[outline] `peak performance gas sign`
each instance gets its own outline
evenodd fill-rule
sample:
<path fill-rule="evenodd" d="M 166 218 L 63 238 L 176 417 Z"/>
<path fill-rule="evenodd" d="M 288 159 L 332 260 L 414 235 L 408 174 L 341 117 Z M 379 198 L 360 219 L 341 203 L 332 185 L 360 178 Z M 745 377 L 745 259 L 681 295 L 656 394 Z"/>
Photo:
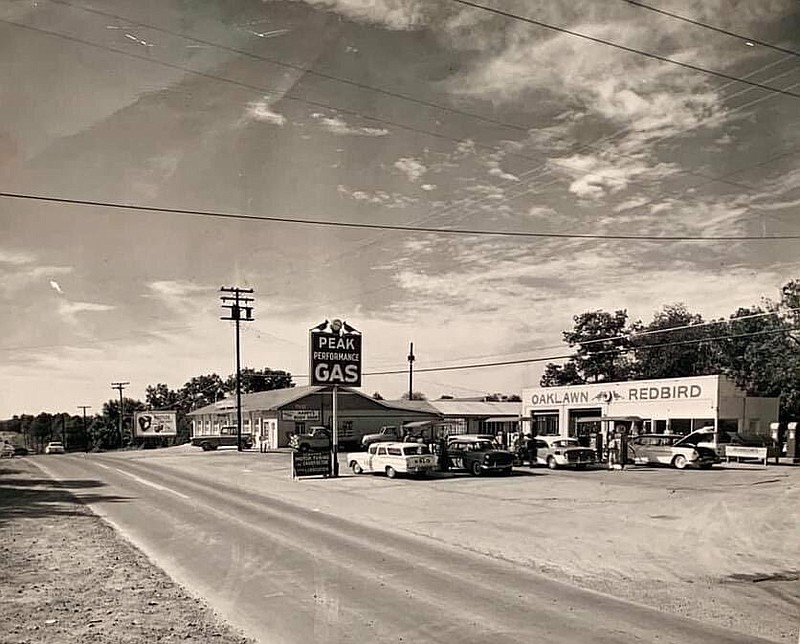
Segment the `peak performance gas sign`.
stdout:
<path fill-rule="evenodd" d="M 310 384 L 316 386 L 340 385 L 356 387 L 361 387 L 362 336 L 358 334 L 341 334 L 337 332 L 325 332 L 312 330 L 310 334 Z"/>

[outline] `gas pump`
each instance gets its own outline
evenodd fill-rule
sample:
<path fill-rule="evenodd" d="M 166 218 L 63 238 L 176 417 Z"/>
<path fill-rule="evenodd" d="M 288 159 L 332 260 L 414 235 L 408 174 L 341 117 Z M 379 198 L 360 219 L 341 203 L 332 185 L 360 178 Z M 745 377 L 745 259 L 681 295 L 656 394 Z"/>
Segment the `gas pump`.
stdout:
<path fill-rule="evenodd" d="M 786 442 L 787 446 L 786 455 L 792 463 L 800 463 L 800 428 L 798 428 L 799 422 L 791 422 L 787 424 L 786 435 Z"/>
<path fill-rule="evenodd" d="M 775 464 L 779 464 L 779 460 L 782 453 L 783 444 L 785 436 L 784 435 L 785 432 L 780 423 L 774 422 L 770 423 L 771 437 L 775 447 Z"/>

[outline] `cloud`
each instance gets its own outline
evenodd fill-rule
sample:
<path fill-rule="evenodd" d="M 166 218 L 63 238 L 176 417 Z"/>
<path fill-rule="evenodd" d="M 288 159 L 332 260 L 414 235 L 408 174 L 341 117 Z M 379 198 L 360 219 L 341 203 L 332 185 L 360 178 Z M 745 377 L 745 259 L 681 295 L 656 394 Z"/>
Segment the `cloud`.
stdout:
<path fill-rule="evenodd" d="M 189 296 L 196 293 L 211 291 L 212 287 L 200 285 L 195 283 L 183 280 L 161 280 L 151 282 L 147 284 L 148 289 L 156 296 L 171 298 L 177 298 Z"/>
<path fill-rule="evenodd" d="M 401 171 L 408 177 L 409 181 L 414 182 L 418 181 L 427 171 L 427 167 L 422 162 L 412 157 L 403 157 L 394 162 L 394 167 Z"/>
<path fill-rule="evenodd" d="M 310 116 L 319 122 L 325 130 L 333 134 L 341 136 L 350 135 L 374 137 L 379 137 L 389 135 L 389 130 L 383 128 L 361 127 L 351 126 L 338 116 L 332 117 L 328 117 L 319 113 L 315 113 Z"/>
<path fill-rule="evenodd" d="M 329 8 L 353 20 L 381 25 L 392 30 L 408 30 L 417 29 L 427 24 L 426 9 L 430 4 L 425 0 L 301 0 L 310 5 Z"/>
<path fill-rule="evenodd" d="M 597 199 L 626 188 L 631 181 L 659 181 L 679 171 L 674 165 L 665 163 L 651 163 L 640 158 L 620 157 L 604 153 L 602 154 L 577 154 L 567 158 L 549 160 L 549 164 L 554 170 L 574 177 L 568 189 L 580 198 Z"/>
<path fill-rule="evenodd" d="M 498 161 L 491 160 L 486 163 L 489 167 L 488 174 L 499 178 L 508 181 L 519 181 L 519 177 L 513 174 L 504 171 L 500 166 L 500 162 Z"/>
<path fill-rule="evenodd" d="M 287 120 L 285 116 L 270 110 L 268 101 L 255 101 L 248 104 L 247 109 L 247 115 L 253 120 L 264 122 L 281 127 L 286 124 Z"/>
<path fill-rule="evenodd" d="M 85 302 L 78 302 L 60 301 L 58 308 L 58 313 L 68 322 L 74 324 L 78 324 L 77 314 L 81 313 L 104 312 L 114 310 L 115 306 Z"/>
<path fill-rule="evenodd" d="M 59 283 L 54 280 L 50 280 L 49 283 L 50 287 L 60 294 L 63 294 L 63 291 L 60 286 Z"/>
<path fill-rule="evenodd" d="M 343 185 L 338 185 L 337 191 L 340 195 L 357 201 L 379 206 L 396 209 L 409 207 L 418 201 L 418 198 L 411 197 L 398 193 L 391 193 L 381 190 L 373 191 L 357 190 L 353 190 Z"/>
<path fill-rule="evenodd" d="M 22 251 L 16 251 L 0 249 L 0 264 L 9 264 L 17 266 L 31 263 L 35 260 L 35 256 L 29 253 Z"/>
<path fill-rule="evenodd" d="M 420 186 L 422 190 L 428 191 L 432 191 L 437 189 L 437 186 L 434 184 L 429 184 L 425 183 L 427 184 L 423 184 Z"/>

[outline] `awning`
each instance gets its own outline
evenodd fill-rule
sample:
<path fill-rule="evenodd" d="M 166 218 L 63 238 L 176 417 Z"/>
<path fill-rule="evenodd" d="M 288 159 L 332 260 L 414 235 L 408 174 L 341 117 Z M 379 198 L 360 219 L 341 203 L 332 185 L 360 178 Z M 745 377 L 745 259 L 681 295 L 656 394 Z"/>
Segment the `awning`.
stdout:
<path fill-rule="evenodd" d="M 497 416 L 488 418 L 483 421 L 485 423 L 498 423 L 519 422 L 519 416 Z"/>
<path fill-rule="evenodd" d="M 637 416 L 595 416 L 591 417 L 576 418 L 575 423 L 585 423 L 606 421 L 613 422 L 619 421 L 622 422 L 641 422 L 643 419 Z"/>

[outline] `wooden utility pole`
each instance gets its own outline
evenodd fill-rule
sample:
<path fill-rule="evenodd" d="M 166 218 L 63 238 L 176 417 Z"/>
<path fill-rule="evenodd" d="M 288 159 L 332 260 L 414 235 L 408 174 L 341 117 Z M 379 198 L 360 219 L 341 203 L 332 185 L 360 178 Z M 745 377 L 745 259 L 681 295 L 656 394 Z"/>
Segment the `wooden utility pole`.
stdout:
<path fill-rule="evenodd" d="M 126 386 L 130 384 L 129 382 L 112 382 L 112 388 L 117 389 L 119 392 L 120 399 L 119 418 L 118 428 L 119 438 L 119 448 L 122 448 L 123 444 L 123 418 L 124 408 L 123 391 Z"/>
<path fill-rule="evenodd" d="M 241 375 L 240 346 L 240 321 L 253 321 L 252 315 L 254 298 L 242 294 L 253 294 L 253 289 L 244 289 L 237 287 L 221 287 L 220 291 L 224 293 L 232 293 L 233 295 L 221 295 L 222 307 L 229 309 L 229 317 L 221 317 L 220 320 L 235 321 L 236 401 L 237 399 L 237 450 L 242 452 L 242 423 L 241 400 L 241 385 L 240 381 Z"/>
<path fill-rule="evenodd" d="M 77 407 L 82 410 L 83 418 L 83 440 L 85 452 L 89 452 L 89 444 L 87 428 L 86 419 L 86 410 L 92 407 L 85 405 L 81 405 Z"/>
<path fill-rule="evenodd" d="M 413 365 L 415 358 L 413 348 L 414 347 L 413 342 L 411 342 L 408 357 L 407 357 L 409 365 L 409 382 L 408 397 L 409 401 L 413 400 Z"/>

